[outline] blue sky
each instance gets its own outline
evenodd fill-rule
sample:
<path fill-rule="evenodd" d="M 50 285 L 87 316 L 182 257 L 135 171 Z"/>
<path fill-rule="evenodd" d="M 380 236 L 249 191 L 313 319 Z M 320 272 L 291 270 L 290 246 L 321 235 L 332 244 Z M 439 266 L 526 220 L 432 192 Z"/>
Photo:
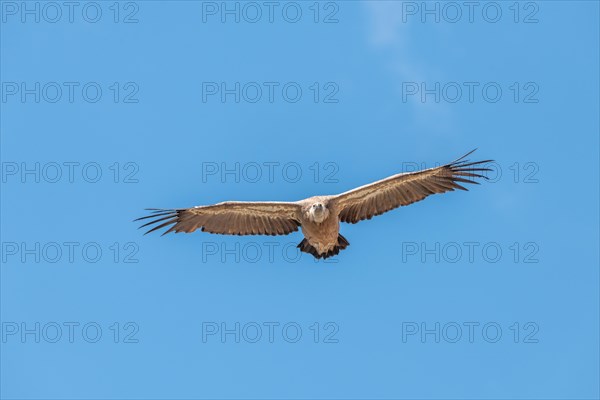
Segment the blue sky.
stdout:
<path fill-rule="evenodd" d="M 167 1 L 77 3 L 72 10 L 62 3 L 0 2 L 1 9 L 1 279 L 1 397 L 6 398 L 579 398 L 599 398 L 599 294 L 598 253 L 599 11 L 597 2 L 478 2 L 470 9 L 462 3 L 383 2 L 313 2 L 239 3 Z M 143 236 L 132 221 L 147 207 L 185 207 L 229 200 L 296 200 L 319 194 L 334 194 L 401 171 L 450 161 L 476 147 L 473 159 L 495 159 L 489 181 L 468 192 L 443 194 L 341 230 L 351 246 L 326 263 L 293 251 L 302 235 L 239 238 L 204 234 Z"/>

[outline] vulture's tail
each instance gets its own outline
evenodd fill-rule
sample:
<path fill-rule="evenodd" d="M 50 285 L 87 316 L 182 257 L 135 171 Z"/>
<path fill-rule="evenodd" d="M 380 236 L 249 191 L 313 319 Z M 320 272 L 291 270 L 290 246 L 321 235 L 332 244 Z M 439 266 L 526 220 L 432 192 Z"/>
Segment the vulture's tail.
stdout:
<path fill-rule="evenodd" d="M 326 253 L 319 253 L 318 250 L 311 245 L 306 238 L 299 243 L 297 247 L 301 251 L 312 255 L 318 259 L 324 258 L 323 259 L 339 254 L 340 250 L 342 250 L 349 246 L 347 239 L 340 234 L 338 235 L 337 245 Z"/>

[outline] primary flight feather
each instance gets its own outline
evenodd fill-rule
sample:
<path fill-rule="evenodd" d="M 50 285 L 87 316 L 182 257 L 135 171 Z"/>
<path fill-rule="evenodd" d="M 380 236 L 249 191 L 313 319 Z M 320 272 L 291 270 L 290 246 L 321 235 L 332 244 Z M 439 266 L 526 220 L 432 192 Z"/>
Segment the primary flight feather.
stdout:
<path fill-rule="evenodd" d="M 152 214 L 136 219 L 135 221 L 150 219 L 140 227 L 152 226 L 148 233 L 170 226 L 162 235 L 171 232 L 193 232 L 198 229 L 209 233 L 235 235 L 286 235 L 301 228 L 305 237 L 298 246 L 301 251 L 311 254 L 317 258 L 326 258 L 337 254 L 348 246 L 349 242 L 339 233 L 340 222 L 354 223 L 421 200 L 432 194 L 443 193 L 457 189 L 468 190 L 459 183 L 479 184 L 473 179 L 480 178 L 488 179 L 480 173 L 491 170 L 483 165 L 493 160 L 470 162 L 464 159 L 475 150 L 448 164 L 415 172 L 401 173 L 337 195 L 317 196 L 294 202 L 227 202 L 184 209 L 150 209 Z"/>

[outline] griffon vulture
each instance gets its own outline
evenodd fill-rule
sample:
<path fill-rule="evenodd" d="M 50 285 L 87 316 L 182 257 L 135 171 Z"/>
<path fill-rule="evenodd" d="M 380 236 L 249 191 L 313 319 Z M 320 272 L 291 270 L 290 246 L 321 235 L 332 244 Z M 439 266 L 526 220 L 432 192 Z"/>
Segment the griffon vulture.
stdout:
<path fill-rule="evenodd" d="M 317 258 L 327 258 L 337 254 L 348 246 L 349 242 L 339 232 L 341 222 L 356 223 L 399 207 L 408 205 L 421 200 L 432 194 L 443 193 L 457 189 L 468 190 L 459 183 L 479 184 L 473 178 L 488 178 L 480 173 L 491 170 L 482 166 L 492 160 L 469 162 L 465 158 L 475 150 L 446 165 L 414 172 L 401 173 L 337 195 L 317 196 L 294 202 L 224 202 L 212 205 L 181 209 L 150 209 L 152 214 L 135 220 L 152 219 L 139 228 L 156 224 L 147 233 L 172 225 L 163 235 L 170 232 L 193 232 L 198 229 L 209 233 L 233 235 L 286 235 L 301 228 L 304 238 L 297 247 L 302 251 L 310 254 Z"/>

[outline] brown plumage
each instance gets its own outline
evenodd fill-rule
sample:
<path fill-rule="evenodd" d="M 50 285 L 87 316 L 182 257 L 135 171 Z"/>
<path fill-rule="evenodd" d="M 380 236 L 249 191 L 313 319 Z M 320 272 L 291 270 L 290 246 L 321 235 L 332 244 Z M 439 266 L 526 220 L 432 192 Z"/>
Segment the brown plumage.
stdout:
<path fill-rule="evenodd" d="M 339 222 L 354 223 L 421 200 L 432 194 L 443 193 L 457 189 L 467 190 L 461 183 L 479 184 L 473 178 L 488 178 L 480 174 L 491 169 L 481 167 L 492 160 L 470 162 L 464 159 L 472 152 L 446 165 L 415 172 L 397 174 L 376 182 L 334 196 L 316 196 L 296 202 L 224 202 L 213 205 L 171 210 L 153 209 L 151 214 L 135 220 L 151 220 L 140 227 L 153 226 L 147 233 L 170 226 L 162 235 L 171 232 L 192 232 L 198 229 L 209 233 L 235 235 L 284 235 L 296 231 L 300 226 L 305 237 L 298 246 L 301 251 L 311 254 L 317 258 L 326 258 L 337 254 L 350 244 L 339 232 Z"/>

